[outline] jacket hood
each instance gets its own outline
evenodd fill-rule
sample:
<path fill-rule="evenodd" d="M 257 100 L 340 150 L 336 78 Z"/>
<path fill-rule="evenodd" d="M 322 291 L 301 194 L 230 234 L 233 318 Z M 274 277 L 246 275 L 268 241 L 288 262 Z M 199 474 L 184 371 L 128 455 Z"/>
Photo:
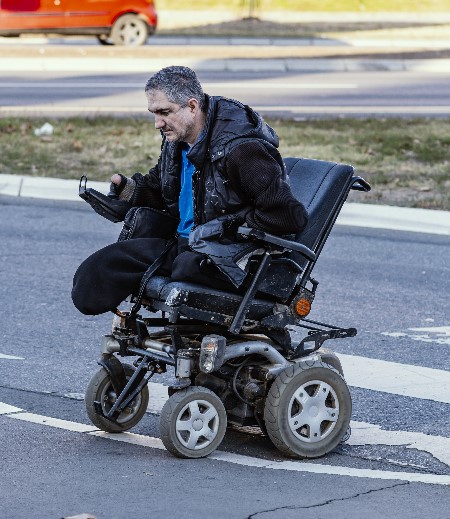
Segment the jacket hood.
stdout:
<path fill-rule="evenodd" d="M 213 109 L 211 115 L 215 123 L 211 137 L 211 144 L 215 146 L 226 143 L 235 138 L 253 138 L 262 139 L 267 141 L 274 146 L 278 148 L 279 142 L 278 137 L 274 130 L 263 120 L 261 116 L 250 107 L 238 101 L 222 97 L 210 97 L 210 107 Z M 208 111 L 207 121 L 210 115 L 210 111 Z"/>

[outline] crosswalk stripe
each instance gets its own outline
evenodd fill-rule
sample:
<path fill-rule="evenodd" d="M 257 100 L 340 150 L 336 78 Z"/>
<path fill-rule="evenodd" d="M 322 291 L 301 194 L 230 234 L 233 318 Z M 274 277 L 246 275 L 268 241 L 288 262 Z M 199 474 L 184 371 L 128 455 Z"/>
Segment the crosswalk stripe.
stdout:
<path fill-rule="evenodd" d="M 402 364 L 398 363 L 358 356 L 339 354 L 347 383 L 351 386 L 394 394 L 446 403 L 450 403 L 450 372 L 446 371 L 413 365 Z"/>

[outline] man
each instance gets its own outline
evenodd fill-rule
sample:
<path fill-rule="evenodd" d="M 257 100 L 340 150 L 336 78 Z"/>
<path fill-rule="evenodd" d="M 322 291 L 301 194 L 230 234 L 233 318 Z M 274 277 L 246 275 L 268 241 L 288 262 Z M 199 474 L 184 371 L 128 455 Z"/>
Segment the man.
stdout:
<path fill-rule="evenodd" d="M 239 225 L 246 225 L 279 235 L 298 232 L 306 225 L 307 217 L 304 207 L 294 198 L 286 181 L 283 162 L 277 149 L 278 139 L 273 129 L 253 110 L 237 101 L 204 94 L 196 73 L 187 67 L 173 66 L 162 69 L 148 80 L 145 89 L 149 111 L 155 116 L 155 126 L 162 134 L 161 154 L 157 163 L 146 176 L 136 172 L 131 178 L 116 174 L 111 177 L 112 188 L 121 200 L 129 201 L 132 206 L 147 206 L 162 210 L 180 219 L 178 230 L 178 246 L 171 250 L 157 274 L 206 284 L 222 288 L 240 287 L 246 278 L 245 262 L 239 261 L 255 253 L 256 246 L 240 243 L 235 234 Z M 84 314 L 98 314 L 114 309 L 129 295 L 137 290 L 144 272 L 166 247 L 166 240 L 155 238 L 139 238 L 112 244 L 96 252 L 81 264 L 75 275 L 72 296 L 75 306 Z"/>

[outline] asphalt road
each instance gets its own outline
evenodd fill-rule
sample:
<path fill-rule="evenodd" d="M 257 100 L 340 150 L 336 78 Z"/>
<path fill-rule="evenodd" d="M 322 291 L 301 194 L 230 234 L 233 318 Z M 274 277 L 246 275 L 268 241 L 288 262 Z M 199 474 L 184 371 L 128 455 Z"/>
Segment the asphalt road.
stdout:
<path fill-rule="evenodd" d="M 442 236 L 336 226 L 313 273 L 320 282 L 312 317 L 339 325 L 358 327 L 358 337 L 329 344 L 346 359 L 357 360 L 368 384 L 347 377 L 352 392 L 354 432 L 351 440 L 321 460 L 289 463 L 259 432 L 229 429 L 220 450 L 208 459 L 194 461 L 174 459 L 158 443 L 158 410 L 150 411 L 129 435 L 107 438 L 92 434 L 81 397 L 95 369 L 102 336 L 110 330 L 110 316 L 86 317 L 75 311 L 70 299 L 71 278 L 77 266 L 88 254 L 115 240 L 120 228 L 102 219 L 83 204 L 0 197 L 0 299 L 1 305 L 0 390 L 0 422 L 2 515 L 12 519 L 47 519 L 89 513 L 99 518 L 118 519 L 132 517 L 185 518 L 323 518 L 332 516 L 344 519 L 381 516 L 395 518 L 445 517 L 448 512 L 448 486 L 450 482 L 449 382 L 450 308 L 448 293 L 450 244 L 447 236 Z M 402 388 L 384 386 L 395 373 L 402 373 Z"/>
<path fill-rule="evenodd" d="M 349 72 L 326 71 L 309 73 L 201 72 L 199 76 L 207 93 L 235 98 L 249 104 L 264 115 L 298 118 L 347 115 L 358 116 L 416 116 L 427 115 L 435 117 L 448 116 L 450 112 L 450 72 L 445 73 L 377 71 Z M 145 73 L 45 72 L 4 72 L 0 72 L 0 114 L 40 113 L 49 116 L 68 114 L 96 114 L 101 113 L 146 115 L 146 101 L 142 90 L 149 75 Z"/>

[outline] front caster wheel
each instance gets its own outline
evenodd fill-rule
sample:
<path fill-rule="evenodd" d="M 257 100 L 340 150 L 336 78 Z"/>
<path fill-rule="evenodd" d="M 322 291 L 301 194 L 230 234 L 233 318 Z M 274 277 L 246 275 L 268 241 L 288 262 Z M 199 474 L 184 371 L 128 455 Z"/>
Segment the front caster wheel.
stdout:
<path fill-rule="evenodd" d="M 207 456 L 219 446 L 225 434 L 227 423 L 226 412 L 222 402 L 215 393 L 206 388 L 195 386 L 190 386 L 173 394 L 167 401 L 162 410 L 160 418 L 160 435 L 163 443 L 167 450 L 179 458 L 199 458 Z"/>
<path fill-rule="evenodd" d="M 85 399 L 86 411 L 92 423 L 102 430 L 111 433 L 117 433 L 125 431 L 136 425 L 142 418 L 147 410 L 149 399 L 149 395 L 148 386 L 145 386 L 137 396 L 128 405 L 116 419 L 110 420 L 105 417 L 117 399 L 117 396 L 113 388 L 109 375 L 105 369 L 101 368 L 92 378 L 86 390 Z M 134 368 L 128 364 L 124 364 L 126 379 L 129 380 L 134 372 Z M 103 414 L 99 414 L 94 402 L 100 402 Z"/>
<path fill-rule="evenodd" d="M 322 456 L 334 449 L 342 440 L 349 426 L 352 406 L 351 398 L 347 385 L 339 373 L 331 367 L 314 367 L 305 369 L 297 364 L 289 367 L 278 375 L 271 387 L 266 400 L 264 418 L 268 434 L 275 446 L 286 455 L 297 458 L 314 458 Z"/>

